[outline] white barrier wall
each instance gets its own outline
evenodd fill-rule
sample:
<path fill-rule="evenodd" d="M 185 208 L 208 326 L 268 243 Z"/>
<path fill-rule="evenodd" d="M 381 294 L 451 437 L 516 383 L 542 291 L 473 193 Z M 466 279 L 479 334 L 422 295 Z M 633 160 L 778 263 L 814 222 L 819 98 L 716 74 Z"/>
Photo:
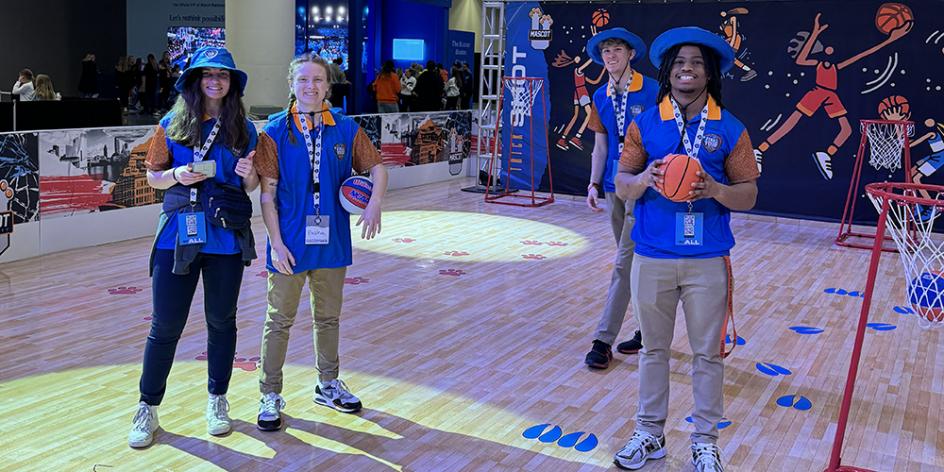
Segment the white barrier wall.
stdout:
<path fill-rule="evenodd" d="M 153 235 L 160 210 L 160 195 L 146 184 L 144 160 L 153 127 L 134 127 L 59 130 L 0 134 L 0 212 L 12 213 L 14 221 L 12 234 L 0 234 L 0 263 L 71 249 L 92 246 Z M 365 130 L 379 150 L 390 175 L 389 189 L 399 189 L 466 176 L 472 140 L 472 111 L 417 114 L 362 115 L 353 117 Z M 257 190 L 252 196 L 256 214 L 260 213 Z M 257 122 L 260 130 L 264 122 Z"/>

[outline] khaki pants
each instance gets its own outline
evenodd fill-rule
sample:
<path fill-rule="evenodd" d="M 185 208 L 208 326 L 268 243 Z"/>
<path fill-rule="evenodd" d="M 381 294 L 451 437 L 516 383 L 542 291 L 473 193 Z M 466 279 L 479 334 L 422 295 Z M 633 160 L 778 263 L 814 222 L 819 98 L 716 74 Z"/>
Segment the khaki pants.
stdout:
<path fill-rule="evenodd" d="M 307 279 L 309 284 L 310 300 L 314 323 L 314 343 L 316 355 L 316 367 L 321 383 L 338 378 L 339 366 L 338 352 L 339 338 L 339 320 L 343 296 L 343 289 L 346 267 L 307 271 L 292 275 L 269 272 L 267 299 L 268 304 L 261 349 L 260 391 L 264 394 L 271 392 L 281 393 L 283 384 L 282 368 L 284 364 L 289 340 L 289 332 L 294 322 L 303 288 Z"/>
<path fill-rule="evenodd" d="M 610 209 L 611 225 L 617 245 L 617 251 L 605 306 L 594 338 L 610 345 L 614 344 L 622 326 L 631 297 L 630 274 L 634 252 L 635 244 L 631 237 L 632 229 L 634 224 L 633 207 L 634 202 L 625 203 L 611 191 L 604 196 Z"/>
<path fill-rule="evenodd" d="M 694 401 L 693 416 L 695 431 L 691 436 L 693 442 L 716 443 L 718 436 L 717 424 L 723 416 L 723 365 L 720 349 L 721 330 L 727 312 L 728 276 L 724 260 L 720 257 L 707 259 L 656 259 L 638 255 L 634 257 L 631 272 L 632 302 L 645 342 L 639 358 L 639 405 L 636 429 L 656 435 L 662 435 L 668 412 L 669 392 L 669 368 L 670 348 L 673 338 L 677 306 L 681 299 L 693 360 L 692 381 Z"/>

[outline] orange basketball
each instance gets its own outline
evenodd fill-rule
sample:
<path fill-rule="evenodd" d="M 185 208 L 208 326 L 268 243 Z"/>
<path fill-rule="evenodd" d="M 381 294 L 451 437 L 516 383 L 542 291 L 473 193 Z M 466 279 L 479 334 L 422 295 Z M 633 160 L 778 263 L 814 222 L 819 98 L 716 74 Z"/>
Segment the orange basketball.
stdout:
<path fill-rule="evenodd" d="M 606 26 L 609 22 L 610 15 L 606 9 L 600 8 L 595 10 L 592 16 L 592 24 L 598 28 Z"/>
<path fill-rule="evenodd" d="M 879 8 L 876 14 L 875 23 L 878 30 L 884 34 L 888 34 L 892 31 L 906 24 L 906 23 L 914 20 L 913 14 L 910 8 L 904 4 L 896 3 L 884 3 Z"/>
<path fill-rule="evenodd" d="M 886 119 L 886 113 L 892 111 L 892 107 L 900 107 L 899 114 L 902 115 L 909 115 L 910 111 L 910 105 L 908 101 L 905 97 L 898 95 L 892 95 L 881 100 L 878 106 L 878 113 L 881 118 Z"/>
<path fill-rule="evenodd" d="M 664 182 L 661 186 L 657 184 L 659 191 L 667 198 L 675 202 L 684 202 L 689 200 L 689 192 L 693 190 L 691 184 L 703 181 L 696 173 L 702 170 L 702 168 L 699 161 L 686 155 L 678 154 L 671 154 L 663 158 L 663 163 L 660 167 L 664 174 L 663 178 Z"/>

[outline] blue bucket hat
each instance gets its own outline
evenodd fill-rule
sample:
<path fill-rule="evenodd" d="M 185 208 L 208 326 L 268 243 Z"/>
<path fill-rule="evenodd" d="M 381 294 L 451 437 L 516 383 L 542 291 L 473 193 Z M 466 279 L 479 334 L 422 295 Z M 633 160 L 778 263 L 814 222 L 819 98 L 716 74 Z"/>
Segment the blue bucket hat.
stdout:
<path fill-rule="evenodd" d="M 178 92 L 182 92 L 185 83 L 187 79 L 192 72 L 202 68 L 216 68 L 229 70 L 235 79 L 239 89 L 239 96 L 243 95 L 248 79 L 248 75 L 244 72 L 236 68 L 232 55 L 226 48 L 209 46 L 205 46 L 198 49 L 191 58 L 190 63 L 175 83 L 175 87 Z"/>
<path fill-rule="evenodd" d="M 649 56 L 651 62 L 656 68 L 660 67 L 664 54 L 673 47 L 680 44 L 694 44 L 707 47 L 715 51 L 719 58 L 720 72 L 724 74 L 730 70 L 734 64 L 735 54 L 733 49 L 722 37 L 700 27 L 688 26 L 674 28 L 666 31 L 661 34 L 653 41 Z"/>
<path fill-rule="evenodd" d="M 587 53 L 594 62 L 603 65 L 602 55 L 599 49 L 599 45 L 604 41 L 610 39 L 619 39 L 625 41 L 631 48 L 635 50 L 634 58 L 630 61 L 633 65 L 646 55 L 646 46 L 642 39 L 637 35 L 621 27 L 607 29 L 600 32 L 592 37 L 587 43 L 586 47 Z"/>

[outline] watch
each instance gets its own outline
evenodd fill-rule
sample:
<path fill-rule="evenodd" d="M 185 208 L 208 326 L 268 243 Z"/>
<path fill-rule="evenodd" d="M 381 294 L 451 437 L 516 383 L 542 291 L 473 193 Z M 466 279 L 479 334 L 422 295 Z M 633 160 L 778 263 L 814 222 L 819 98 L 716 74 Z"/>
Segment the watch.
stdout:
<path fill-rule="evenodd" d="M 596 188 L 598 192 L 602 193 L 603 192 L 603 188 L 600 184 L 595 182 L 591 182 L 588 186 L 587 189 L 588 191 L 593 188 Z"/>

